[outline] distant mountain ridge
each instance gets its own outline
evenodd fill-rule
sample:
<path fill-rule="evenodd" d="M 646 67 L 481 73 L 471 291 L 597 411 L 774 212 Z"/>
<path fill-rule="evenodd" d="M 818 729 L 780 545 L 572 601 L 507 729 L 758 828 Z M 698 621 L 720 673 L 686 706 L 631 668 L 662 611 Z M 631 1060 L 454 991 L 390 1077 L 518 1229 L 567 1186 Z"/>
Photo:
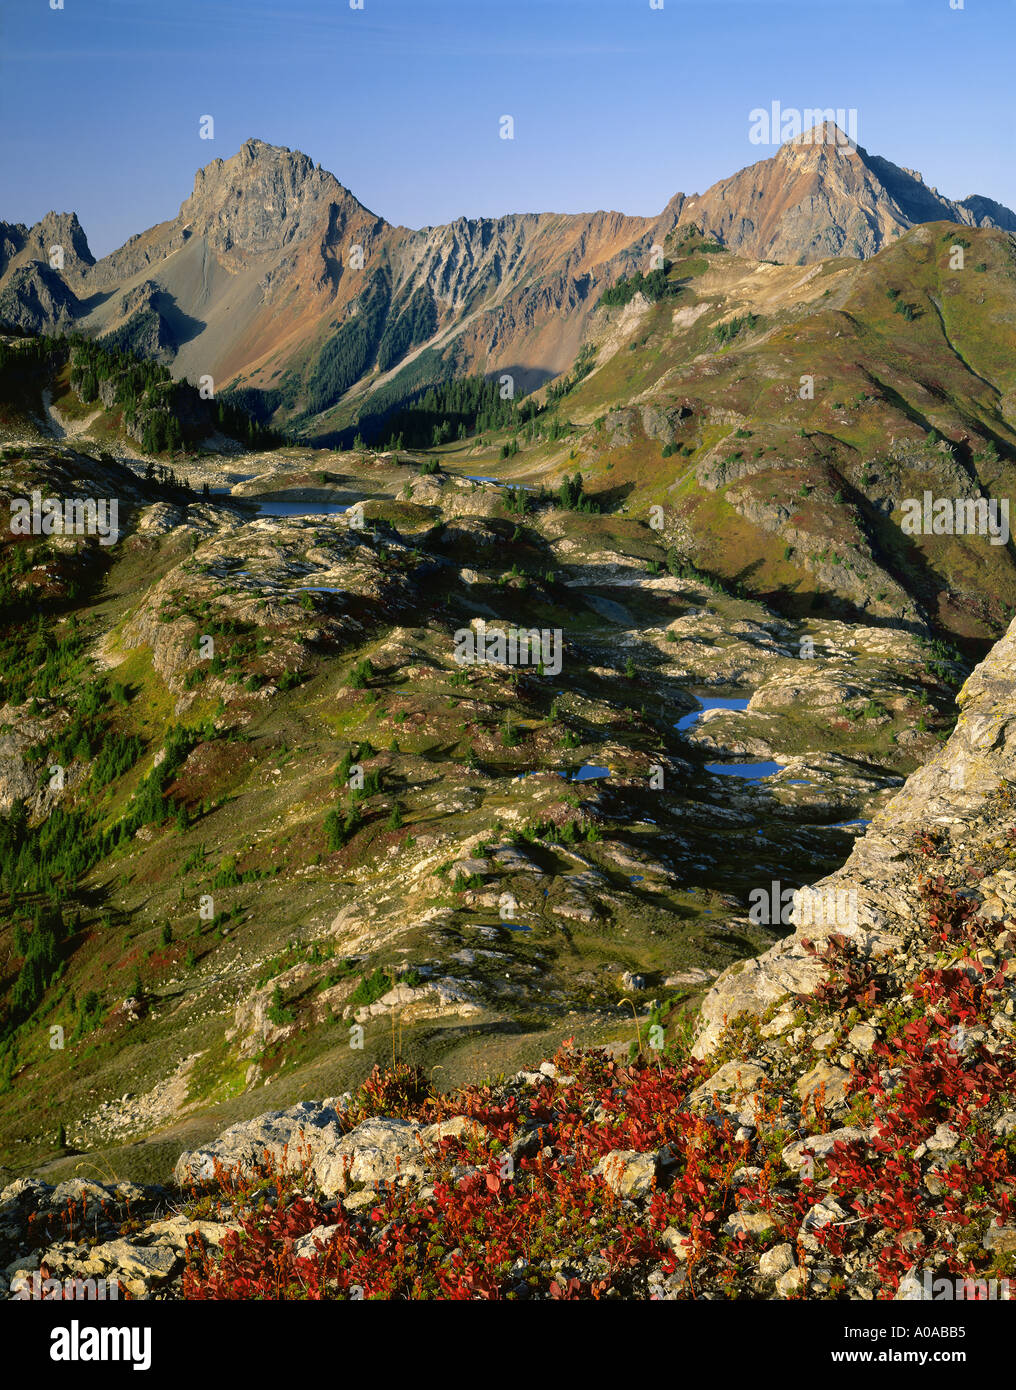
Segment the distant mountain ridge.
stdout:
<path fill-rule="evenodd" d="M 868 258 L 912 226 L 937 220 L 1016 231 L 1016 213 L 989 199 L 973 196 L 958 202 L 946 198 L 924 183 L 922 174 L 901 167 L 850 142 L 838 128 L 826 124 L 780 147 L 774 156 L 715 184 L 706 194 L 686 201 L 683 220 L 695 220 L 730 249 L 760 260 L 809 261 L 840 255 Z"/>
<path fill-rule="evenodd" d="M 202 167 L 177 216 L 133 237 L 111 254 L 95 262 L 76 214 L 50 213 L 32 228 L 0 222 L 0 322 L 37 332 L 81 331 L 167 363 L 176 375 L 256 392 L 263 416 L 326 427 L 349 422 L 373 392 L 388 401 L 453 374 L 509 369 L 519 389 L 531 389 L 571 365 L 601 291 L 623 276 L 649 267 L 651 254 L 677 229 L 692 224 L 728 248 L 755 259 L 805 263 L 833 256 L 869 257 L 917 223 L 938 220 L 1016 231 L 1016 213 L 985 197 L 947 200 L 914 173 L 868 153 L 831 125 L 810 132 L 699 195 L 676 194 L 657 218 L 632 217 L 616 212 L 515 214 L 413 230 L 392 225 L 362 205 L 337 179 L 302 153 L 251 139 L 231 158 Z"/>

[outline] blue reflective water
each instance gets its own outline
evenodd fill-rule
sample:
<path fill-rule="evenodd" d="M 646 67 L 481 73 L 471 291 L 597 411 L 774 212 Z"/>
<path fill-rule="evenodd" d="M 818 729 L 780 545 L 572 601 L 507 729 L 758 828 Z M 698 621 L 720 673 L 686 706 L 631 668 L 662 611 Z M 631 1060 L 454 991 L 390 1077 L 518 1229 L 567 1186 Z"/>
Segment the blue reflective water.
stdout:
<path fill-rule="evenodd" d="M 581 767 L 571 775 L 570 780 L 580 782 L 611 777 L 611 772 L 609 767 L 586 764 Z"/>
<path fill-rule="evenodd" d="M 772 761 L 746 763 L 714 763 L 706 765 L 706 771 L 714 774 L 735 776 L 752 781 L 759 780 L 772 776 L 782 770 L 785 765 Z"/>
<path fill-rule="evenodd" d="M 678 731 L 684 731 L 692 727 L 704 712 L 716 709 L 745 710 L 749 702 L 749 698 L 724 698 L 710 697 L 704 700 L 694 697 L 698 701 L 699 709 L 684 716 L 676 722 L 675 727 Z"/>
<path fill-rule="evenodd" d="M 752 781 L 761 780 L 782 771 L 785 765 L 772 761 L 746 763 L 730 762 L 706 764 L 706 771 L 714 774 L 735 776 Z M 699 709 L 682 717 L 675 725 L 676 730 L 683 732 L 691 728 L 705 712 L 715 709 L 744 710 L 748 707 L 750 697 L 710 697 L 703 699 L 696 697 Z"/>
<path fill-rule="evenodd" d="M 520 483 L 510 483 L 492 476 L 480 475 L 464 475 L 466 480 L 481 483 L 488 483 L 501 487 L 510 488 L 515 487 L 529 491 L 536 490 L 533 486 Z"/>
<path fill-rule="evenodd" d="M 504 921 L 499 925 L 508 930 L 514 932 L 529 932 L 533 929 L 528 925 Z"/>
<path fill-rule="evenodd" d="M 231 474 L 227 476 L 229 480 L 228 484 L 221 486 L 213 486 L 208 489 L 211 495 L 226 495 L 230 494 L 234 485 L 252 480 L 257 475 L 251 474 Z"/>
<path fill-rule="evenodd" d="M 296 501 L 287 501 L 268 502 L 258 501 L 256 504 L 260 515 L 280 517 L 310 515 L 340 515 L 348 511 L 351 504 L 323 503 Z"/>

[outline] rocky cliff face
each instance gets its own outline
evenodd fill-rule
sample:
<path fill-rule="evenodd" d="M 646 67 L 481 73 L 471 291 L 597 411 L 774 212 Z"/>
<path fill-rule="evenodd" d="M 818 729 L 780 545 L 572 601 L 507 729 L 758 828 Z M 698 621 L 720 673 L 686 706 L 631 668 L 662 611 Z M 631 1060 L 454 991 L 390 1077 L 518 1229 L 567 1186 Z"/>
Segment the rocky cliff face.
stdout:
<path fill-rule="evenodd" d="M 336 240 L 346 222 L 369 213 L 333 176 L 303 154 L 249 139 L 230 160 L 216 159 L 196 173 L 192 195 L 182 204 L 178 221 L 195 236 L 205 237 L 209 250 L 242 265 L 247 257 L 277 254 L 327 229 Z"/>
<path fill-rule="evenodd" d="M 42 261 L 32 261 L 15 266 L 5 275 L 0 293 L 0 322 L 31 333 L 47 332 L 52 333 L 73 330 L 81 310 L 80 302 L 62 277 Z"/>
<path fill-rule="evenodd" d="M 822 126 L 781 147 L 776 155 L 717 183 L 702 196 L 687 199 L 681 221 L 691 221 L 722 241 L 725 246 L 757 259 L 804 263 L 832 256 L 870 257 L 915 224 L 939 220 L 1016 230 L 1016 216 L 1009 210 L 980 197 L 954 202 L 925 185 L 921 174 L 901 168 L 849 142 L 835 126 Z"/>
<path fill-rule="evenodd" d="M 66 331 L 72 328 L 84 311 L 69 282 L 95 264 L 76 214 L 50 212 L 32 228 L 0 222 L 0 321 L 28 332 Z"/>
<path fill-rule="evenodd" d="M 76 214 L 50 212 L 30 229 L 21 224 L 0 223 L 0 275 L 15 265 L 23 265 L 37 260 L 49 263 L 54 248 L 60 248 L 63 259 L 63 268 L 70 272 L 77 272 L 92 266 L 95 262 Z"/>
<path fill-rule="evenodd" d="M 933 835 L 947 861 L 958 871 L 970 849 L 969 841 L 998 833 L 992 808 L 999 793 L 1016 779 L 1016 682 L 1013 677 L 1016 637 L 1016 622 L 971 675 L 957 697 L 960 712 L 956 728 L 939 755 L 912 776 L 875 819 L 840 870 L 797 895 L 794 934 L 752 962 L 732 967 L 721 976 L 702 1006 L 703 1027 L 694 1050 L 699 1058 L 709 1058 L 727 1025 L 746 1013 L 757 1018 L 790 995 L 812 992 L 824 978 L 824 969 L 805 943 L 825 942 L 833 935 L 843 935 L 867 955 L 891 956 L 905 945 L 921 953 L 932 943 L 914 937 L 920 906 L 919 879 L 927 874 L 927 853 L 915 847 L 915 837 Z M 1016 910 L 1016 877 L 1008 874 L 997 886 L 1001 897 L 990 905 L 995 916 Z M 849 917 L 825 914 L 816 909 L 835 899 L 850 903 Z"/>

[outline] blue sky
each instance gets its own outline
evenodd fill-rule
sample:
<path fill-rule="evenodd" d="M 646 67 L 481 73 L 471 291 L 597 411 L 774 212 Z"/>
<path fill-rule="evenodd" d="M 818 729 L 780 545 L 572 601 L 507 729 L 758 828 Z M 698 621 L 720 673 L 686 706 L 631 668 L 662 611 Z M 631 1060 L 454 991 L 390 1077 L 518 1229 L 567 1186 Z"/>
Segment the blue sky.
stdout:
<path fill-rule="evenodd" d="M 35 0 L 0 0 L 0 219 L 32 223 L 51 208 L 78 213 L 96 255 L 105 254 L 132 234 L 175 215 L 200 165 L 232 155 L 248 136 L 304 150 L 388 221 L 416 226 L 512 211 L 586 211 L 603 208 L 655 215 L 675 192 L 693 193 L 773 151 L 748 143 L 749 111 L 759 106 L 855 108 L 861 145 L 914 169 L 951 198 L 978 192 L 1016 207 L 1012 62 L 1016 24 L 1013 0 L 969 0 L 957 11 L 945 0 L 855 0 L 834 7 L 816 0 L 665 0 L 661 11 L 645 0 L 364 0 L 364 10 L 350 10 L 348 0 L 65 0 L 61 11 Z M 215 140 L 199 139 L 200 117 L 215 116 Z M 499 139 L 499 117 L 514 116 L 515 140 Z"/>

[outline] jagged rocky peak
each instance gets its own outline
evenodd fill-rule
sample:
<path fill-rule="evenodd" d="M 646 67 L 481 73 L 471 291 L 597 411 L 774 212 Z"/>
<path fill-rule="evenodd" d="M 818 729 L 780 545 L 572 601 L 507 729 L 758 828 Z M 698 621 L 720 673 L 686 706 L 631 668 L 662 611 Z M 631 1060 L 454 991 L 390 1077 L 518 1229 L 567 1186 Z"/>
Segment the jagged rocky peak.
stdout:
<path fill-rule="evenodd" d="M 64 268 L 69 269 L 89 267 L 95 263 L 95 259 L 91 253 L 85 233 L 75 212 L 61 213 L 50 211 L 32 228 L 27 239 L 28 246 L 38 251 L 39 258 L 49 260 L 54 246 L 59 246 L 63 249 Z"/>
<path fill-rule="evenodd" d="M 33 261 L 43 261 L 50 265 L 54 246 L 62 249 L 62 264 L 53 267 L 67 272 L 82 271 L 95 264 L 86 236 L 76 214 L 51 211 L 30 228 L 22 224 L 0 223 L 0 275 L 15 261 L 20 268 Z"/>
<path fill-rule="evenodd" d="M 224 251 L 235 249 L 261 253 L 277 250 L 316 231 L 334 203 L 345 211 L 366 211 L 354 196 L 331 174 L 303 153 L 250 138 L 230 160 L 216 159 L 196 173 L 193 193 L 180 208 L 180 221 Z"/>
<path fill-rule="evenodd" d="M 1015 216 L 1009 210 L 975 197 L 961 203 L 950 200 L 925 183 L 922 176 L 866 151 L 835 121 L 822 121 L 779 147 L 775 154 L 710 187 L 703 195 L 687 200 L 680 219 L 702 225 L 729 248 L 759 259 L 806 262 L 830 256 L 870 257 L 915 224 L 943 220 L 969 224 L 1008 226 Z"/>
<path fill-rule="evenodd" d="M 828 154 L 839 153 L 847 157 L 860 148 L 857 144 L 835 121 L 824 121 L 805 131 L 795 138 L 782 145 L 777 156 L 792 157 L 811 150 Z"/>
<path fill-rule="evenodd" d="M 18 264 L 6 277 L 0 296 L 0 322 L 16 326 L 27 332 L 64 331 L 71 328 L 80 309 L 80 303 L 73 291 L 62 276 L 39 259 L 30 259 Z"/>
<path fill-rule="evenodd" d="M 0 222 L 0 276 L 4 273 L 10 263 L 21 251 L 24 247 L 28 232 L 28 228 L 23 224 L 15 224 Z"/>

